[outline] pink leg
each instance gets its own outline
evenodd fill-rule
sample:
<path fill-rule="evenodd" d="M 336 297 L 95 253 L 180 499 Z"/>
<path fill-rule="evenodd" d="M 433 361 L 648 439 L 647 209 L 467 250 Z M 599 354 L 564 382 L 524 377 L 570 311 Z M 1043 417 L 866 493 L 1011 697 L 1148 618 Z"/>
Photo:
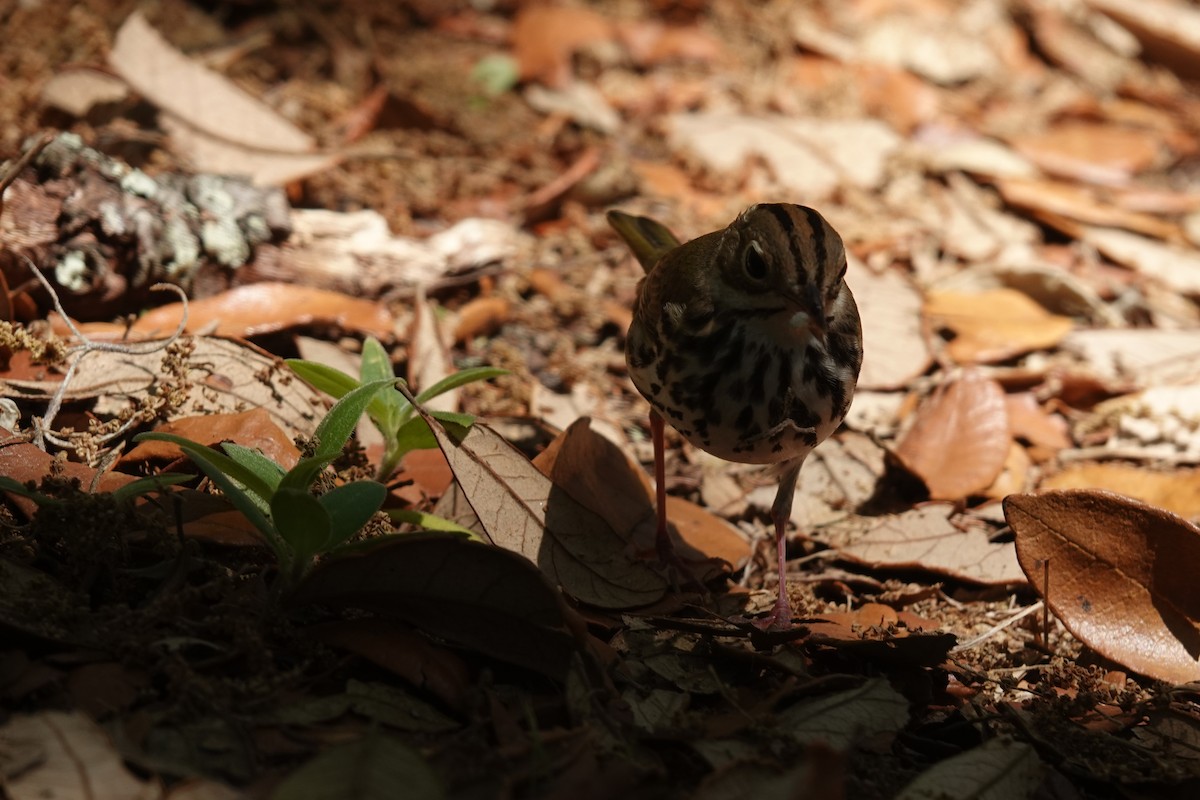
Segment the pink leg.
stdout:
<path fill-rule="evenodd" d="M 771 517 L 774 524 L 777 553 L 778 583 L 777 601 L 771 611 L 765 618 L 755 621 L 755 625 L 765 630 L 772 629 L 784 629 L 790 626 L 792 616 L 786 583 L 786 531 L 790 517 L 796 483 L 803 459 L 787 466 L 780 479 L 776 497 L 771 510 Z"/>
<path fill-rule="evenodd" d="M 657 520 L 656 539 L 656 551 L 661 561 L 668 562 L 674 558 L 674 548 L 670 538 L 667 525 L 665 479 L 665 459 L 664 420 L 658 412 L 652 409 L 649 416 L 655 463 L 655 499 Z"/>

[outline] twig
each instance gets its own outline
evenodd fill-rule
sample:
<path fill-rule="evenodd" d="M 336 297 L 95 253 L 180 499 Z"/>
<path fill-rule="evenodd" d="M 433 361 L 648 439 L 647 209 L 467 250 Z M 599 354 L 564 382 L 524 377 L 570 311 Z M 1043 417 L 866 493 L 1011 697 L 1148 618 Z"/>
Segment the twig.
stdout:
<path fill-rule="evenodd" d="M 1042 600 L 1025 608 L 976 637 L 952 648 L 951 653 L 961 652 L 974 647 L 1023 618 L 1041 609 L 1045 605 Z"/>

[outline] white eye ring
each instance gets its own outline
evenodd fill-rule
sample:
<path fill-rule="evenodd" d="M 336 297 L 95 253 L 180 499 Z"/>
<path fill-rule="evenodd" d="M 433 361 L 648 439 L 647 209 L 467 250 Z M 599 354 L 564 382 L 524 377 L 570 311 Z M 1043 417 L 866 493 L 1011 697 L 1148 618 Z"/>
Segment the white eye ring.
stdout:
<path fill-rule="evenodd" d="M 747 276 L 753 280 L 758 281 L 765 280 L 767 273 L 767 262 L 765 257 L 765 253 L 760 243 L 756 240 L 751 240 L 743 258 L 743 270 Z M 752 250 L 757 254 L 759 263 L 763 270 L 761 275 L 752 274 L 750 270 L 751 263 L 750 252 Z"/>

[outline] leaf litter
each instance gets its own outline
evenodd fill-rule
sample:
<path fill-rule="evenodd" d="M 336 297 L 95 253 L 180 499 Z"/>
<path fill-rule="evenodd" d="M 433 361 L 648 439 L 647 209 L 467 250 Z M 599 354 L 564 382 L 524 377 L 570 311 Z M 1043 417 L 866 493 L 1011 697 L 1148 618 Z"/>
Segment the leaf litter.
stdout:
<path fill-rule="evenodd" d="M 0 537 L 5 627 L 26 636 L 0 649 L 6 696 L 32 714 L 68 667 L 74 702 L 119 734 L 123 753 L 175 796 L 189 795 L 182 774 L 220 776 L 227 796 L 290 796 L 319 781 L 408 782 L 435 796 L 559 796 L 587 784 L 600 794 L 801 792 L 815 797 L 1061 792 L 1093 798 L 1195 788 L 1196 698 L 1156 683 L 1196 680 L 1189 545 L 1195 511 L 1197 326 L 1194 259 L 1200 204 L 1189 170 L 1197 147 L 1194 12 L 1181 2 L 1048 4 L 774 4 L 754 11 L 722 3 L 504 9 L 412 7 L 405 18 L 371 16 L 371 37 L 336 9 L 291 20 L 251 11 L 264 37 L 246 45 L 199 9 L 166 8 L 122 21 L 82 6 L 66 26 L 52 12 L 14 11 L 31 42 L 90 70 L 111 62 L 158 116 L 133 112 L 114 82 L 11 95 L 30 75 L 3 85 L 6 156 L 50 114 L 92 142 L 165 142 L 119 153 L 135 168 L 229 170 L 288 184 L 292 239 L 263 246 L 236 274 L 213 253 L 191 287 L 196 335 L 171 356 L 92 351 L 68 380 L 54 427 L 69 445 L 58 459 L 24 442 L 4 447 L 5 511 L 22 524 Z M 687 238 L 720 227 L 751 202 L 782 199 L 818 204 L 845 237 L 868 344 L 861 391 L 846 429 L 810 457 L 796 499 L 788 584 L 799 628 L 771 639 L 727 622 L 776 580 L 764 550 L 763 473 L 709 461 L 675 438 L 668 449 L 668 512 L 701 585 L 685 586 L 642 553 L 653 524 L 641 403 L 626 381 L 621 347 L 638 276 L 601 218 L 616 203 L 661 219 Z M 195 484 L 123 507 L 90 492 L 159 468 L 135 450 L 116 461 L 96 424 L 195 424 L 195 439 L 305 452 L 326 402 L 273 360 L 294 354 L 300 333 L 354 351 L 371 334 L 417 385 L 487 362 L 513 374 L 446 400 L 484 418 L 465 435 L 432 425 L 445 455 L 423 450 L 394 475 L 390 503 L 456 520 L 501 547 L 372 521 L 351 553 L 324 560 L 292 597 L 272 597 L 270 552 L 225 499 Z M 17 254 L 27 256 L 69 294 L 85 274 L 100 317 L 141 316 L 83 330 L 116 338 L 173 329 L 180 309 L 147 310 L 123 287 L 140 284 L 129 242 L 103 203 L 62 203 L 87 179 L 26 163 L 0 215 L 5 322 L 45 316 Z M 62 370 L 2 341 L 0 379 L 23 437 L 62 386 Z M 369 474 L 379 455 L 351 447 L 322 479 L 322 491 Z M 474 65 L 509 59 L 507 83 L 476 83 Z M 71 71 L 48 60 L 32 85 Z M 299 133 L 249 139 L 263 123 Z M 193 95 L 159 79 L 192 75 Z M 214 143 L 235 160 L 206 163 Z"/>

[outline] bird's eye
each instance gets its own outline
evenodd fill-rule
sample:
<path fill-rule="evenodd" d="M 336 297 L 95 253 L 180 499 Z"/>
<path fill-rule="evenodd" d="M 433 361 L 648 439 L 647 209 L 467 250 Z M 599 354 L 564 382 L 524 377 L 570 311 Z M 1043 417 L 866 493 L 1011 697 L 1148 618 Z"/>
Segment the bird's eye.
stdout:
<path fill-rule="evenodd" d="M 747 277 L 754 281 L 761 281 L 766 278 L 768 271 L 768 267 L 759 246 L 756 242 L 752 242 L 746 248 L 743 255 L 743 265 L 744 271 Z"/>

